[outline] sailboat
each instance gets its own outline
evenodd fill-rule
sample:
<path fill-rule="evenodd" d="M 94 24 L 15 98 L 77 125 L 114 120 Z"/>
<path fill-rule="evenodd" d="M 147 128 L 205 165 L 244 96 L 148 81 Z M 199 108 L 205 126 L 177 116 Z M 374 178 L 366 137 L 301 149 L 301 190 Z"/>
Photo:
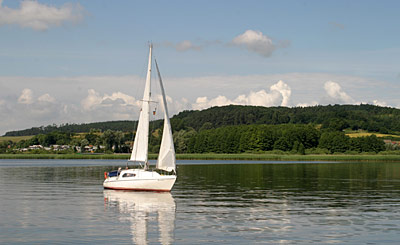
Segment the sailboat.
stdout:
<path fill-rule="evenodd" d="M 162 101 L 162 106 L 164 113 L 164 122 L 162 139 L 159 153 L 155 169 L 150 169 L 148 158 L 149 124 L 150 118 L 150 103 L 155 103 L 151 99 L 151 83 L 152 61 L 152 46 L 150 43 L 149 51 L 148 66 L 145 87 L 139 119 L 131 155 L 124 169 L 119 168 L 117 171 L 105 172 L 105 179 L 103 183 L 104 188 L 109 189 L 124 190 L 147 191 L 170 191 L 176 180 L 176 161 L 171 126 L 169 118 L 165 93 L 161 77 L 156 60 L 155 61 L 161 93 Z M 128 168 L 128 162 L 134 163 L 137 168 Z"/>

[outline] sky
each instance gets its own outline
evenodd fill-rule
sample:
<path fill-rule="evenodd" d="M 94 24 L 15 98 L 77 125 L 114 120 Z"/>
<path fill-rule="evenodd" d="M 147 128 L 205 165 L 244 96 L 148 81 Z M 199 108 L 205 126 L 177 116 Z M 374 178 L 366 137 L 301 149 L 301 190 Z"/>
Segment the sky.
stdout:
<path fill-rule="evenodd" d="M 223 1 L 166 1 L 46 0 L 0 0 L 0 136 L 9 131 L 56 124 L 95 122 L 117 120 L 137 120 L 145 81 L 149 42 L 154 44 L 154 55 L 159 65 L 167 95 L 170 116 L 185 110 L 200 110 L 211 107 L 232 104 L 266 106 L 307 106 L 333 104 L 358 104 L 363 103 L 400 108 L 400 5 L 400 1 L 328 1 Z M 155 86 L 154 99 L 159 96 Z M 154 103 L 154 109 L 158 110 L 158 104 Z"/>

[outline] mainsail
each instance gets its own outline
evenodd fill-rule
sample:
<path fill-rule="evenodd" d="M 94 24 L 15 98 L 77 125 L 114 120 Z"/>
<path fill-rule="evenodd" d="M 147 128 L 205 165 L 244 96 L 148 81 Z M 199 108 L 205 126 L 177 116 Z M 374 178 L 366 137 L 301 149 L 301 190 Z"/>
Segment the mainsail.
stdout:
<path fill-rule="evenodd" d="M 168 171 L 168 172 L 173 171 L 175 172 L 175 162 L 176 162 L 174 146 L 172 134 L 171 126 L 168 113 L 167 104 L 164 88 L 162 83 L 162 79 L 160 73 L 157 62 L 155 61 L 162 95 L 162 102 L 164 114 L 164 123 L 162 139 L 161 143 L 160 150 L 156 166 L 156 168 Z"/>
<path fill-rule="evenodd" d="M 140 112 L 139 121 L 137 129 L 133 147 L 132 152 L 130 159 L 131 161 L 140 162 L 146 163 L 148 158 L 148 146 L 149 126 L 150 112 L 151 80 L 151 76 L 152 54 L 152 45 L 150 45 L 148 68 L 145 87 L 144 94 L 142 102 L 142 107 Z"/>

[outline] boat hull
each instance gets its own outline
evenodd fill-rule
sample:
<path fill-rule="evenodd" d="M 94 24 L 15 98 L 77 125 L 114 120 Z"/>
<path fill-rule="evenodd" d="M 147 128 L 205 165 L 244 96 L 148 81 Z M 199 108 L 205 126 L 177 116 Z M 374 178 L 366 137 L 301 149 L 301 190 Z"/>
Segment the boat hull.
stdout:
<path fill-rule="evenodd" d="M 149 171 L 134 169 L 130 169 L 128 170 L 124 170 L 117 176 L 113 177 L 109 177 L 104 181 L 103 186 L 106 189 L 122 190 L 143 191 L 148 191 L 167 192 L 171 190 L 176 180 L 176 175 L 161 175 L 154 171 Z"/>

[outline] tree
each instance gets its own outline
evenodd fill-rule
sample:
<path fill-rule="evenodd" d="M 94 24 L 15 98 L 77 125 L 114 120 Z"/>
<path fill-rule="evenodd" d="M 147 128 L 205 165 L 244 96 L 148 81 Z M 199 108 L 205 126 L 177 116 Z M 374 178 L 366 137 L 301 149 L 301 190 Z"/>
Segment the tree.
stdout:
<path fill-rule="evenodd" d="M 342 152 L 342 153 L 350 149 L 350 138 L 343 133 L 341 132 L 323 132 L 319 141 L 319 148 L 323 148 L 327 149 L 332 153 L 338 152 Z"/>
<path fill-rule="evenodd" d="M 112 130 L 106 130 L 101 137 L 102 137 L 103 141 L 103 143 L 105 146 L 106 150 L 111 151 L 113 146 L 114 144 L 115 146 L 115 141 L 116 141 L 114 133 Z"/>
<path fill-rule="evenodd" d="M 276 142 L 275 140 L 274 148 L 275 150 L 288 151 L 292 150 L 292 143 L 290 141 L 289 137 L 286 135 L 282 135 Z"/>
<path fill-rule="evenodd" d="M 88 146 L 89 145 L 89 141 L 86 139 L 82 139 L 80 142 L 81 151 L 84 152 L 85 150 L 85 146 Z"/>

